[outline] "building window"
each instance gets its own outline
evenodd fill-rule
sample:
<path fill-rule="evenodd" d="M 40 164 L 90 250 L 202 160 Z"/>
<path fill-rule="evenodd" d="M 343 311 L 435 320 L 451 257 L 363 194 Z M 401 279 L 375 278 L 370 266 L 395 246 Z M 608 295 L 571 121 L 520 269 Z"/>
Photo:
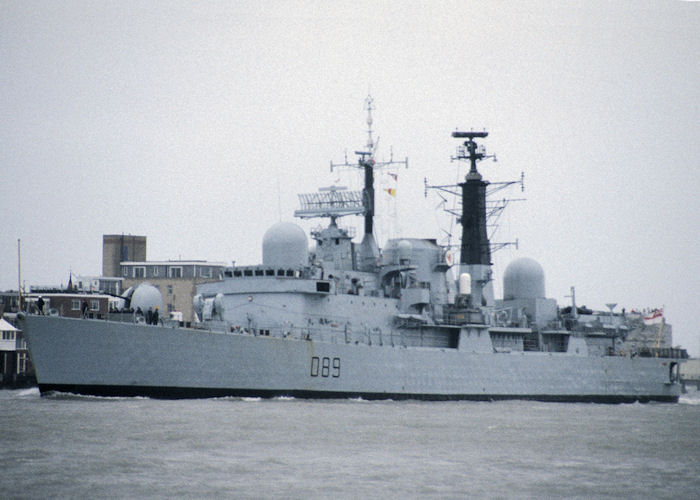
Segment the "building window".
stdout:
<path fill-rule="evenodd" d="M 172 278 L 182 278 L 182 267 L 170 267 L 169 270 L 169 277 Z"/>
<path fill-rule="evenodd" d="M 200 268 L 200 276 L 204 278 L 211 278 L 212 274 L 212 272 L 211 268 Z"/>
<path fill-rule="evenodd" d="M 145 278 L 146 276 L 146 270 L 145 266 L 135 266 L 133 269 L 133 277 L 136 278 Z"/>
<path fill-rule="evenodd" d="M 159 275 L 159 270 L 158 266 L 154 266 L 152 269 L 153 276 L 156 277 Z"/>
<path fill-rule="evenodd" d="M 99 300 L 93 300 L 95 299 L 91 300 L 91 310 L 94 311 L 99 311 Z"/>
<path fill-rule="evenodd" d="M 129 276 L 129 271 L 128 267 L 124 267 L 122 273 L 124 278 Z"/>
<path fill-rule="evenodd" d="M 168 285 L 167 288 L 168 294 L 171 295 L 172 295 L 173 291 L 173 287 L 172 285 Z"/>
<path fill-rule="evenodd" d="M 71 304 L 71 310 L 78 311 L 80 310 L 80 301 L 77 299 L 72 299 Z"/>

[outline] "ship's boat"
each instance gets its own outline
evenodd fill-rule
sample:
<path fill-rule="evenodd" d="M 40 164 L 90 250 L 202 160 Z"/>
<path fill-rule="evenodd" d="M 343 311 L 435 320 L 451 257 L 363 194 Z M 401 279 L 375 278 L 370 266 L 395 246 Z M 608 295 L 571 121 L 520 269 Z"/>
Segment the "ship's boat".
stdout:
<path fill-rule="evenodd" d="M 486 227 L 486 186 L 476 164 L 488 156 L 476 141 L 487 137 L 487 132 L 453 132 L 461 142 L 458 157 L 471 165 L 465 179 L 452 190 L 461 198 L 459 255 L 433 239 L 391 238 L 380 251 L 373 234 L 374 200 L 373 171 L 381 165 L 373 159 L 373 148 L 360 152 L 356 166 L 364 172 L 364 190 L 355 192 L 335 187 L 300 196 L 301 206 L 295 215 L 302 218 L 321 217 L 330 221 L 327 227 L 310 232 L 315 244 L 310 250 L 307 234 L 295 223 L 276 223 L 263 236 L 261 265 L 228 267 L 222 280 L 198 285 L 193 305 L 199 322 L 187 328 L 178 324 L 64 318 L 26 314 L 20 316 L 41 392 L 57 391 L 106 396 L 143 396 L 168 398 L 233 396 L 444 400 L 449 399 L 489 400 L 514 398 L 550 401 L 597 401 L 602 402 L 677 401 L 680 393 L 678 362 L 669 358 L 639 356 L 620 349 L 627 330 L 625 313 L 602 314 L 593 322 L 580 322 L 575 302 L 564 313 L 554 300 L 545 297 L 544 270 L 534 259 L 520 258 L 510 264 L 504 273 L 503 298 L 495 301 L 491 289 L 491 250 Z M 344 216 L 364 216 L 364 233 L 359 243 L 337 221 Z"/>

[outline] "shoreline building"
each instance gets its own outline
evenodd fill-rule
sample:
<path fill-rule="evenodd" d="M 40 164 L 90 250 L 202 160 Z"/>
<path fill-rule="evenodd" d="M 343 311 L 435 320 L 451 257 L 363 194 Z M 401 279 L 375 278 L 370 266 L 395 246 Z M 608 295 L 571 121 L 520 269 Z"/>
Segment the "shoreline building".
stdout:
<path fill-rule="evenodd" d="M 30 386 L 35 383 L 32 366 L 29 358 L 26 341 L 22 335 L 22 331 L 18 329 L 9 322 L 0 317 L 0 387 L 18 388 Z"/>
<path fill-rule="evenodd" d="M 121 262 L 136 261 L 145 261 L 147 253 L 147 237 L 143 236 L 110 234 L 111 235 L 103 235 L 103 265 L 102 276 L 117 278 L 121 276 L 120 271 Z"/>

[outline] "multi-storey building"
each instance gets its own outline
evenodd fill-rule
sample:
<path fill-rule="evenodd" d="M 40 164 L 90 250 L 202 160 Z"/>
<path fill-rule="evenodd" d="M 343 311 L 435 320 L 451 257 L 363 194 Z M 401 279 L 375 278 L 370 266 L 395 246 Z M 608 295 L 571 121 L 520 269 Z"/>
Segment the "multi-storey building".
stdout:
<path fill-rule="evenodd" d="M 120 277 L 120 263 L 128 261 L 146 261 L 147 240 L 146 236 L 122 235 L 103 235 L 103 270 L 102 275 L 105 277 Z"/>

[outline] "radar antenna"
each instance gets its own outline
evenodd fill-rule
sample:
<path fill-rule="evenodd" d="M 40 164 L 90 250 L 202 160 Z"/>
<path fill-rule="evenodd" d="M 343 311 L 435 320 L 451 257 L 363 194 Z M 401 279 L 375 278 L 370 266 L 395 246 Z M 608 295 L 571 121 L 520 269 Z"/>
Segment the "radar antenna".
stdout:
<path fill-rule="evenodd" d="M 294 216 L 302 219 L 320 217 L 330 217 L 334 222 L 336 218 L 348 215 L 359 215 L 364 214 L 365 209 L 363 203 L 362 192 L 358 191 L 348 191 L 346 187 L 342 186 L 321 187 L 318 192 L 298 195 L 301 208 L 294 212 Z"/>

